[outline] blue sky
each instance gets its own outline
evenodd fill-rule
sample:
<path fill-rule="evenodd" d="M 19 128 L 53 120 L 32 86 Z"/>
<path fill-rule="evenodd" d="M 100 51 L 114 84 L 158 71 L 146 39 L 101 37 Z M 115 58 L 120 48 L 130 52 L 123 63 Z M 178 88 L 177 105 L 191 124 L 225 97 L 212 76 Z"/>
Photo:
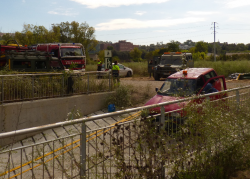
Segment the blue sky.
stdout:
<path fill-rule="evenodd" d="M 171 40 L 176 40 L 182 42 L 187 40 L 213 42 L 213 22 L 216 22 L 216 41 L 232 43 L 250 43 L 250 10 L 250 0 L 158 0 L 66 0 L 2 0 L 0 14 L 0 32 L 14 32 L 23 30 L 23 24 L 44 25 L 47 29 L 51 29 L 51 24 L 69 21 L 76 21 L 80 23 L 85 22 L 96 29 L 96 40 L 117 42 L 119 40 L 126 40 L 138 45 L 147 45 L 159 42 L 167 43 Z"/>

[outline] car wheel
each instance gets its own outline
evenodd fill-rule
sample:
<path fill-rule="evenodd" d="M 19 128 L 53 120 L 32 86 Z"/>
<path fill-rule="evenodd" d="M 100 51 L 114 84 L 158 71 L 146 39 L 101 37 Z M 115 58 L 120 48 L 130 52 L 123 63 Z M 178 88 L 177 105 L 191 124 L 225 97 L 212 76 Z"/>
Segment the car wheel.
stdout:
<path fill-rule="evenodd" d="M 132 75 L 131 71 L 128 71 L 127 73 L 127 77 L 131 77 Z"/>

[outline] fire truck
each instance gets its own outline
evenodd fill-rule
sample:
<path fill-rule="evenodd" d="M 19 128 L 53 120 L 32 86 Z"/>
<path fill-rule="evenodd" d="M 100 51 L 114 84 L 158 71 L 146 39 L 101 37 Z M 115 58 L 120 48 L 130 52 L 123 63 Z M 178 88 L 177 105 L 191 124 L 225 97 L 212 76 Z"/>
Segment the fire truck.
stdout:
<path fill-rule="evenodd" d="M 3 52 L 2 50 L 0 53 L 0 69 L 2 69 L 7 66 L 9 71 L 10 70 L 21 72 L 48 72 L 53 71 L 53 66 L 51 65 L 58 64 L 60 65 L 60 62 L 58 58 L 53 56 L 47 52 L 33 51 L 29 51 L 31 50 L 21 51 L 10 50 Z"/>
<path fill-rule="evenodd" d="M 8 63 L 8 59 L 6 57 L 6 53 L 11 52 L 9 51 L 16 52 L 22 52 L 30 50 L 32 50 L 28 47 L 19 45 L 15 40 L 11 40 L 11 41 L 8 41 L 6 45 L 1 45 L 0 43 L 0 69 L 3 69 Z M 14 44 L 10 44 L 8 43 L 12 41 L 13 41 L 16 43 Z"/>
<path fill-rule="evenodd" d="M 61 70 L 69 70 L 70 66 L 75 72 L 83 72 L 85 71 L 86 61 L 86 57 L 84 48 L 82 44 L 78 43 L 47 43 L 45 44 L 40 44 L 34 45 L 33 44 L 32 49 L 36 51 L 41 51 L 50 53 L 53 57 L 57 57 L 60 61 L 63 67 L 63 69 L 61 69 L 61 67 L 59 63 L 52 64 L 53 68 Z"/>

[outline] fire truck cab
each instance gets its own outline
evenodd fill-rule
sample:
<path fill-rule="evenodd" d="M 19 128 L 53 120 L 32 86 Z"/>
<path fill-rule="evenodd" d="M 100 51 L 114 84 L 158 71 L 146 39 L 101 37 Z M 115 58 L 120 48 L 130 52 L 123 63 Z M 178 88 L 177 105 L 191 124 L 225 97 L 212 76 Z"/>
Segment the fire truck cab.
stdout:
<path fill-rule="evenodd" d="M 52 63 L 53 68 L 61 70 L 68 70 L 71 68 L 76 72 L 83 72 L 85 71 L 86 61 L 86 57 L 84 48 L 82 44 L 78 43 L 49 43 L 47 44 L 39 44 L 32 46 L 33 50 L 40 51 L 42 51 L 50 53 L 53 57 L 57 57 L 61 63 L 62 64 L 58 64 L 56 61 L 53 65 Z M 61 69 L 61 65 L 62 65 L 64 69 Z"/>

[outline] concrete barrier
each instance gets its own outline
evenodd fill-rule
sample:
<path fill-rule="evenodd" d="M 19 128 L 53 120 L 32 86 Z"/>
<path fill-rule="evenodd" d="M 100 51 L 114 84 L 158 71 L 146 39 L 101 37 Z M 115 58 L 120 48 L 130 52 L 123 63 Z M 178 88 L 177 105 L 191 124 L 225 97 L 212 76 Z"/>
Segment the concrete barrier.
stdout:
<path fill-rule="evenodd" d="M 0 106 L 0 133 L 11 131 L 43 125 L 50 124 L 58 122 L 63 121 L 67 118 L 67 114 L 74 109 L 78 109 L 82 115 L 87 115 L 94 112 L 99 110 L 105 108 L 105 101 L 106 97 L 114 92 L 106 92 L 104 93 L 98 93 L 86 95 L 78 95 L 74 96 L 49 99 L 45 99 L 32 101 L 19 102 L 15 103 L 4 104 Z M 30 134 L 27 136 L 16 136 L 15 139 L 8 139 L 0 140 L 0 146 L 3 146 L 15 141 L 23 139 L 34 134 Z"/>

